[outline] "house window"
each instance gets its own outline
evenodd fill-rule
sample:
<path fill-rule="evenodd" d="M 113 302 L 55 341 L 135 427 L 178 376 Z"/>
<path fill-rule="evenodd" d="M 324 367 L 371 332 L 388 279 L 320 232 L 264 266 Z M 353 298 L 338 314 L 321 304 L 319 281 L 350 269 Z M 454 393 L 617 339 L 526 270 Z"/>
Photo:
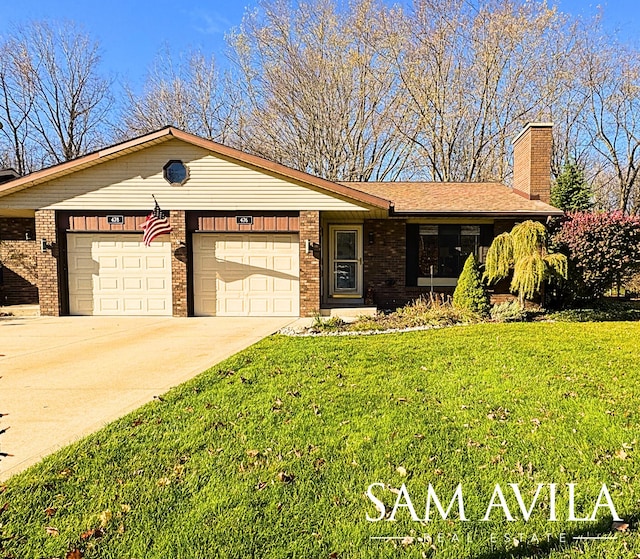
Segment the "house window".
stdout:
<path fill-rule="evenodd" d="M 479 262 L 483 264 L 489 246 L 493 237 L 493 225 L 453 225 L 445 224 L 431 225 L 409 225 L 408 240 L 413 237 L 413 250 L 408 246 L 408 255 L 410 259 L 412 253 L 417 262 L 412 266 L 408 266 L 408 272 L 413 271 L 414 275 L 413 281 L 422 284 L 419 278 L 457 278 L 460 274 L 466 260 L 471 253 L 475 254 Z M 411 278 L 408 273 L 408 279 L 411 283 Z"/>
<path fill-rule="evenodd" d="M 175 186 L 179 186 L 184 184 L 188 178 L 188 169 L 182 161 L 176 160 L 170 160 L 163 168 L 163 174 L 166 181 Z"/>

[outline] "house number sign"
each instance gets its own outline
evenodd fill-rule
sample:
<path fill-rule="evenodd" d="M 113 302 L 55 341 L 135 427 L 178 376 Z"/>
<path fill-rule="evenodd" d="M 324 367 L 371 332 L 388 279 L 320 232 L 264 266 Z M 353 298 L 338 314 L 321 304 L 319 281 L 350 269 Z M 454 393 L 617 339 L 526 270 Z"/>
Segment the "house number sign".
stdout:
<path fill-rule="evenodd" d="M 252 225 L 253 223 L 253 216 L 236 216 L 236 221 L 237 225 Z"/>
<path fill-rule="evenodd" d="M 107 215 L 107 223 L 110 225 L 120 224 L 124 224 L 124 216 L 122 215 Z"/>

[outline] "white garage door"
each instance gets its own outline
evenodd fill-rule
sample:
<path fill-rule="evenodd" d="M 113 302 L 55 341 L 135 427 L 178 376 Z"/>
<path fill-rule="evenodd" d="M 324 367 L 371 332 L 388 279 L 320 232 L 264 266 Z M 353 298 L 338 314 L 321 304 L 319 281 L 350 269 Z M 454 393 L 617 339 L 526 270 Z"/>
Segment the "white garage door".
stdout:
<path fill-rule="evenodd" d="M 172 315 L 170 240 L 168 235 L 157 237 L 148 248 L 142 244 L 142 234 L 94 234 L 68 233 L 68 249 L 69 311 L 73 315 Z"/>
<path fill-rule="evenodd" d="M 299 242 L 297 234 L 240 234 L 202 233 L 193 235 L 194 291 L 194 313 L 199 316 L 299 316 Z"/>

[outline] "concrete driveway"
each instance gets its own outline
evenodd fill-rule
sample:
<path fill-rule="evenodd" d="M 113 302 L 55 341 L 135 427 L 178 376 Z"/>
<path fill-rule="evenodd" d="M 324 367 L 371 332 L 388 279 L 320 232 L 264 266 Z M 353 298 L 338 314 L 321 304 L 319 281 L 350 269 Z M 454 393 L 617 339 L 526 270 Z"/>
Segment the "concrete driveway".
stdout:
<path fill-rule="evenodd" d="M 296 320 L 292 318 L 221 318 L 65 317 L 41 318 L 1 318 L 0 323 L 0 412 L 10 414 L 1 420 L 0 429 L 10 428 L 0 436 L 0 451 L 14 455 L 0 460 L 0 480 L 4 480 L 38 461 L 44 456 L 138 407 L 235 353 Z"/>

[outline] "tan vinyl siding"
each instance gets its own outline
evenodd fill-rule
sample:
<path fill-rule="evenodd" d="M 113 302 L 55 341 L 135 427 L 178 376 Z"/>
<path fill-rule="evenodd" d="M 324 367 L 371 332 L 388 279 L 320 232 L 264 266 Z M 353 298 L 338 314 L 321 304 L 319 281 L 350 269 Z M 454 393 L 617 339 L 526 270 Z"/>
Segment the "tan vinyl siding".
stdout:
<path fill-rule="evenodd" d="M 36 200 L 38 209 L 77 210 L 89 208 L 99 210 L 132 210 L 147 209 L 153 206 L 152 194 L 164 209 L 196 210 L 200 209 L 219 210 L 363 210 L 360 205 L 302 186 L 213 155 L 209 151 L 178 140 L 171 140 L 140 152 L 136 152 L 72 174 L 2 198 L 1 205 L 5 208 L 22 209 L 33 208 Z M 183 186 L 172 186 L 165 181 L 162 175 L 163 166 L 170 160 L 181 160 L 188 166 L 190 178 Z"/>

